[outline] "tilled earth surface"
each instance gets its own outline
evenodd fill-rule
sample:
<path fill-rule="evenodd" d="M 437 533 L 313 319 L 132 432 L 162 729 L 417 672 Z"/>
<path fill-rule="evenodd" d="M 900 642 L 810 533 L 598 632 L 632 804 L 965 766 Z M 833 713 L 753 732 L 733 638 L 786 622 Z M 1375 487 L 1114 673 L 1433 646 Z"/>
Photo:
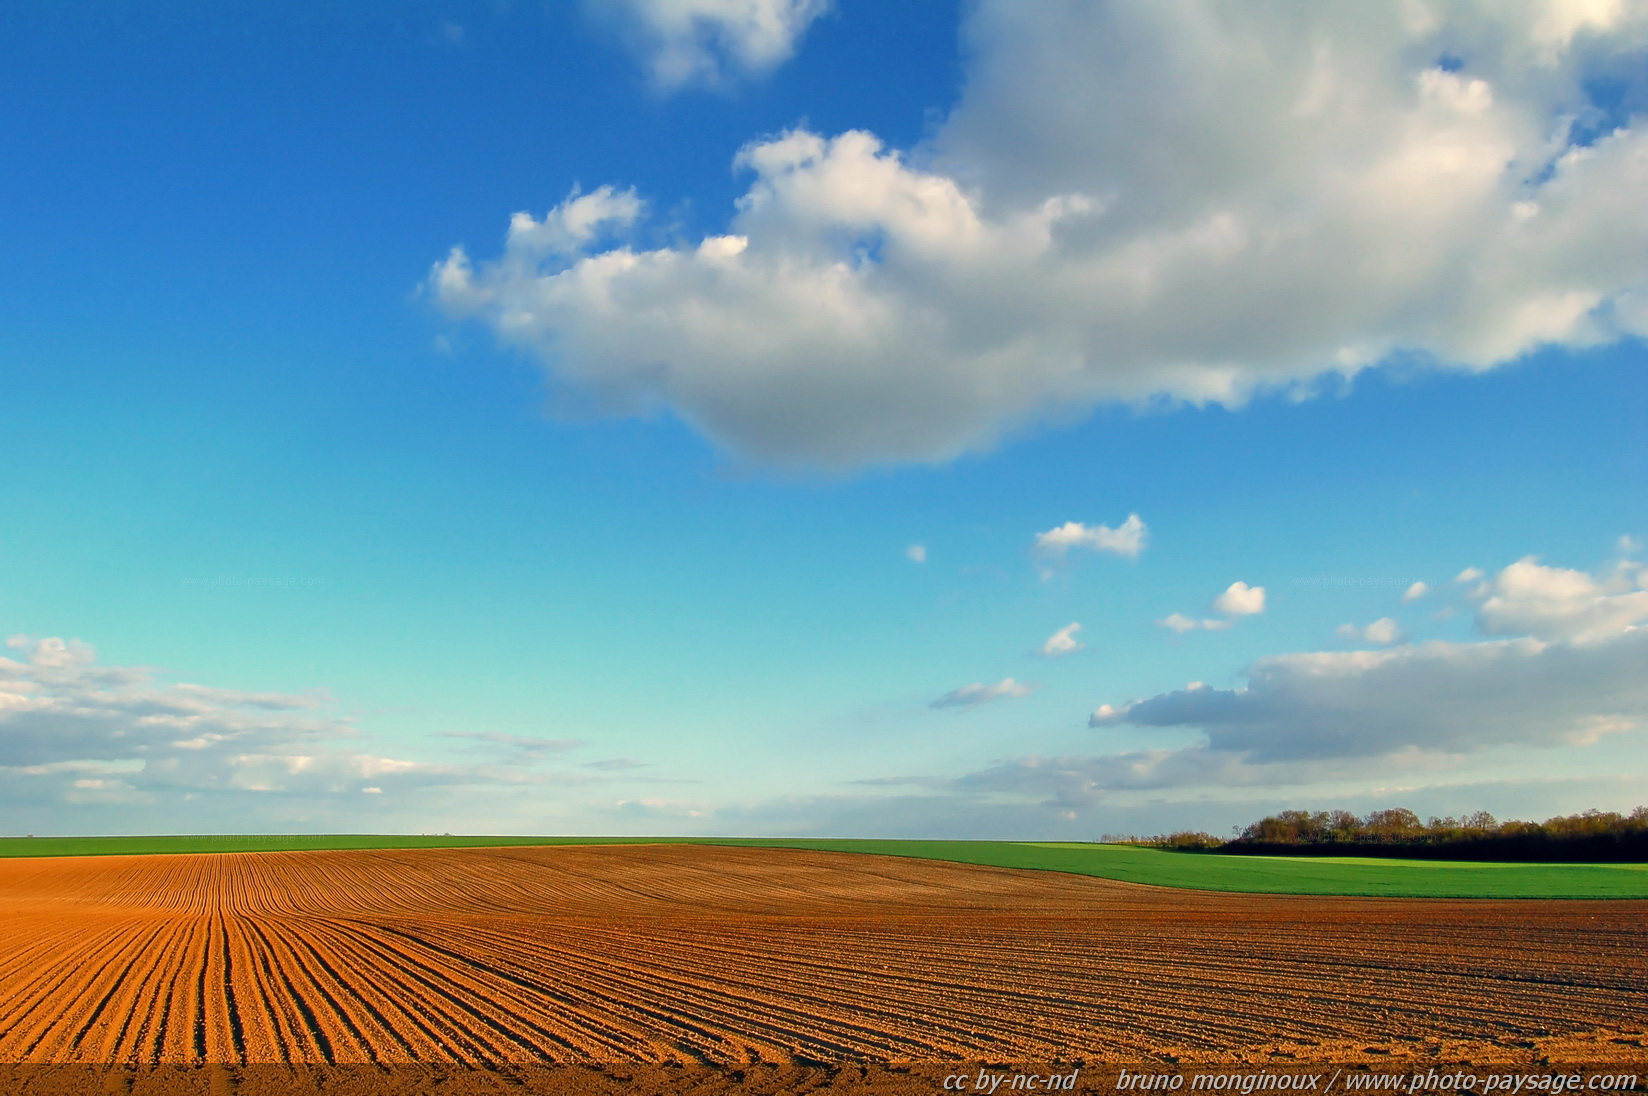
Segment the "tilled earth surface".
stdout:
<path fill-rule="evenodd" d="M 332 1091 L 369 1091 L 385 1077 L 432 1077 L 453 1094 L 544 1070 L 583 1091 L 629 1091 L 857 1089 L 855 1078 L 882 1076 L 921 1092 L 939 1087 L 931 1064 L 1081 1063 L 1089 1074 L 1127 1062 L 1182 1068 L 1467 1062 L 1559 1067 L 1563 1062 L 1648 1064 L 1648 902 L 1433 900 L 1234 895 L 1145 887 L 1083 877 L 860 855 L 765 849 L 658 845 L 97 857 L 0 861 L 0 1057 L 16 1087 L 52 1091 L 46 1066 L 120 1066 L 108 1084 L 135 1093 L 148 1077 L 167 1090 L 258 1090 L 261 1065 L 333 1071 Z"/>

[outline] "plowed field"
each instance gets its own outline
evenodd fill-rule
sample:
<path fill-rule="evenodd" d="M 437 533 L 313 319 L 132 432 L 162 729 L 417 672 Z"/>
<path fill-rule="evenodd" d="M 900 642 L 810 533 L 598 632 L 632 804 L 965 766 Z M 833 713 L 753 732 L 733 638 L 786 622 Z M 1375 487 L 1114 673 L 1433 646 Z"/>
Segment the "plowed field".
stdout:
<path fill-rule="evenodd" d="M 881 857 L 771 849 L 661 845 L 62 858 L 0 861 L 0 1063 L 802 1063 L 854 1061 L 1248 1061 L 1386 1055 L 1513 1060 L 1566 1041 L 1637 1057 L 1648 1020 L 1648 902 L 1341 899 L 1219 894 L 1143 887 L 1090 878 Z"/>

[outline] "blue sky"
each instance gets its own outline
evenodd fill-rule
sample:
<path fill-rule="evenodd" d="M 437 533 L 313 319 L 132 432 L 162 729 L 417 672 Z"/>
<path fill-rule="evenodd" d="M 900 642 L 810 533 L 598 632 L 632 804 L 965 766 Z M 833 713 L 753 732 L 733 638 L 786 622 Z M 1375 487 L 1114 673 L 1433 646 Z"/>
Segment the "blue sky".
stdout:
<path fill-rule="evenodd" d="M 112 17 L 98 4 L 25 5 L 0 18 L 1 425 L 0 597 L 0 828 L 37 833 L 393 830 L 1069 837 L 1233 824 L 1295 804 L 1535 815 L 1648 801 L 1648 563 L 1648 251 L 1647 20 L 1639 12 L 1412 4 L 1405 14 L 1321 10 L 1310 23 L 1203 5 L 882 5 L 810 0 L 632 0 L 601 5 L 154 5 Z"/>

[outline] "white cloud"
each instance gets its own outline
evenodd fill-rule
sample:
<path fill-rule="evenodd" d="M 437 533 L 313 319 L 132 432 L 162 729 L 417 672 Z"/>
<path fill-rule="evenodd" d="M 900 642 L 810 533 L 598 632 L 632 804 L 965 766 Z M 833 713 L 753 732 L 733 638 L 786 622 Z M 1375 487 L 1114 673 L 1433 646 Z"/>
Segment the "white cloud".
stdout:
<path fill-rule="evenodd" d="M 512 215 L 506 241 L 506 248 L 520 260 L 528 262 L 548 258 L 561 258 L 573 255 L 612 232 L 627 228 L 641 216 L 644 206 L 632 190 L 619 191 L 610 186 L 603 186 L 585 196 L 575 193 L 538 221 L 525 211 Z"/>
<path fill-rule="evenodd" d="M 1232 621 L 1212 618 L 1196 619 L 1187 617 L 1179 613 L 1173 613 L 1167 617 L 1157 621 L 1157 625 L 1180 634 L 1197 629 L 1215 631 L 1229 629 Z"/>
<path fill-rule="evenodd" d="M 1648 676 L 1639 672 L 1648 654 L 1648 630 L 1636 629 L 1595 644 L 1547 643 L 1531 638 L 1465 643 L 1431 643 L 1382 651 L 1324 652 L 1270 656 L 1247 669 L 1248 687 L 1234 690 L 1187 690 L 1160 695 L 1093 715 L 1092 724 L 1200 728 L 1208 738 L 1204 749 L 1257 761 L 1389 756 L 1403 750 L 1466 752 L 1507 743 L 1546 745 L 1583 742 L 1637 725 L 1648 715 Z"/>
<path fill-rule="evenodd" d="M 1462 584 L 1466 584 L 1478 581 L 1484 577 L 1484 573 L 1481 569 L 1474 567 L 1468 567 L 1463 570 L 1455 577 L 1454 582 Z"/>
<path fill-rule="evenodd" d="M 460 250 L 437 268 L 431 284 L 452 315 L 482 320 L 505 342 L 539 358 L 555 381 L 622 415 L 667 409 L 731 450 L 756 460 L 834 466 L 946 459 L 1043 420 L 1066 421 L 1103 400 L 1240 404 L 1260 389 L 1311 390 L 1323 376 L 1349 375 L 1394 356 L 1482 371 L 1548 345 L 1580 347 L 1648 333 L 1648 124 L 1592 102 L 1586 88 L 1607 80 L 1641 92 L 1648 6 L 1624 4 L 1309 5 L 1300 9 L 1211 3 L 1030 4 L 985 0 L 963 26 L 969 67 L 961 102 L 928 144 L 904 154 L 867 133 L 790 132 L 746 146 L 734 162 L 753 176 L 724 234 L 654 249 L 587 243 L 571 254 L 537 252 L 513 232 L 501 260 L 474 265 Z M 718 47 L 759 61 L 786 53 L 813 5 L 714 7 L 658 2 L 652 27 L 768 27 L 727 40 L 774 45 Z M 659 39 L 689 45 L 657 71 L 666 83 L 704 72 L 701 32 Z"/>
<path fill-rule="evenodd" d="M 1340 626 L 1336 631 L 1340 637 L 1353 641 L 1365 641 L 1381 646 L 1388 646 L 1402 638 L 1402 633 L 1396 621 L 1387 617 L 1375 621 L 1363 628 L 1348 623 Z"/>
<path fill-rule="evenodd" d="M 1079 522 L 1072 521 L 1036 535 L 1033 549 L 1037 554 L 1051 559 L 1063 559 L 1071 549 L 1081 549 L 1108 552 L 1128 558 L 1137 558 L 1147 544 L 1148 528 L 1136 513 L 1132 513 L 1120 526 L 1113 528 L 1102 525 L 1089 527 Z"/>
<path fill-rule="evenodd" d="M 12 637 L 23 641 L 14 645 L 14 649 L 29 647 L 29 661 L 35 668 L 64 670 L 91 662 L 95 656 L 93 649 L 79 640 L 66 641 L 56 637 L 47 637 L 32 642 L 23 637 Z"/>
<path fill-rule="evenodd" d="M 732 77 L 762 75 L 790 58 L 808 27 L 831 7 L 829 0 L 603 0 L 590 8 L 598 18 L 620 20 L 621 29 L 644 62 L 654 86 L 666 92 L 690 85 L 720 85 Z"/>
<path fill-rule="evenodd" d="M 1045 657 L 1055 657 L 1075 652 L 1084 649 L 1085 645 L 1074 638 L 1076 632 L 1080 631 L 1082 626 L 1078 623 L 1073 622 L 1053 633 L 1041 646 L 1038 653 Z"/>
<path fill-rule="evenodd" d="M 1020 698 L 1030 695 L 1039 686 L 1019 682 L 1009 677 L 993 684 L 973 683 L 951 691 L 931 702 L 928 706 L 936 709 L 949 708 L 970 709 L 995 700 Z"/>
<path fill-rule="evenodd" d="M 1406 589 L 1401 599 L 1404 604 L 1411 603 L 1424 597 L 1430 591 L 1428 585 L 1422 581 L 1416 581 Z"/>
<path fill-rule="evenodd" d="M 906 557 L 911 561 L 918 564 L 925 564 L 927 561 L 927 550 L 923 544 L 913 544 L 906 549 Z"/>
<path fill-rule="evenodd" d="M 379 753 L 348 719 L 334 713 L 326 696 L 237 690 L 159 680 L 151 669 L 101 664 L 90 644 L 57 638 L 13 637 L 7 646 L 22 653 L 16 658 L 0 657 L 0 801 L 12 814 L 28 805 L 93 804 L 127 812 L 121 825 L 131 825 L 135 810 L 173 826 L 289 823 L 341 795 L 379 794 L 389 801 L 408 791 L 426 799 L 432 788 L 477 785 L 495 788 L 539 781 L 519 763 L 574 747 L 576 742 L 479 733 L 453 736 L 504 746 L 513 751 L 510 765 L 465 766 L 408 760 Z M 224 797 L 225 806 L 202 808 L 201 797 Z"/>
<path fill-rule="evenodd" d="M 1477 622 L 1482 631 L 1489 635 L 1526 634 L 1548 639 L 1582 638 L 1613 633 L 1648 620 L 1648 589 L 1630 589 L 1630 579 L 1622 570 L 1609 582 L 1579 571 L 1542 566 L 1534 557 L 1527 557 L 1501 570 L 1480 593 L 1485 598 L 1478 608 Z"/>
<path fill-rule="evenodd" d="M 1213 603 L 1213 609 L 1233 617 L 1259 614 L 1264 611 L 1266 603 L 1265 589 L 1261 586 L 1250 587 L 1244 582 L 1238 581 L 1231 584 Z"/>
<path fill-rule="evenodd" d="M 1611 579 L 1544 567 L 1527 558 L 1506 568 L 1491 580 L 1478 625 L 1491 634 L 1520 633 L 1517 638 L 1397 646 L 1387 650 L 1282 654 L 1261 659 L 1246 669 L 1247 686 L 1223 691 L 1198 684 L 1131 703 L 1101 705 L 1088 720 L 1093 727 L 1195 728 L 1205 740 L 1189 747 L 1058 761 L 1064 770 L 1083 774 L 1074 785 L 1093 795 L 1115 789 L 1171 786 L 1299 783 L 1331 774 L 1351 779 L 1380 771 L 1376 765 L 1431 764 L 1441 756 L 1465 757 L 1500 748 L 1582 747 L 1648 724 L 1648 629 L 1637 623 L 1648 615 L 1632 590 L 1606 591 Z M 1388 645 L 1401 637 L 1388 617 L 1361 630 L 1348 625 L 1341 632 Z M 1043 780 L 1042 766 L 1017 761 L 993 771 L 992 780 Z"/>

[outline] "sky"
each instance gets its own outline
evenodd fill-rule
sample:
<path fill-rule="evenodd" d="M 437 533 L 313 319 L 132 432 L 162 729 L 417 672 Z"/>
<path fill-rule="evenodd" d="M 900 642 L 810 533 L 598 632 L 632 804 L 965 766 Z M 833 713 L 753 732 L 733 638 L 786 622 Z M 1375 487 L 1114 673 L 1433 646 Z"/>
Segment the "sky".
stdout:
<path fill-rule="evenodd" d="M 1648 803 L 1648 5 L 1626 2 L 1283 4 L 686 0 L 106 4 L 28 0 L 0 20 L 0 695 L 0 833 L 332 832 L 805 835 L 1054 839 L 1233 827 L 1288 806 L 1532 818 Z"/>

